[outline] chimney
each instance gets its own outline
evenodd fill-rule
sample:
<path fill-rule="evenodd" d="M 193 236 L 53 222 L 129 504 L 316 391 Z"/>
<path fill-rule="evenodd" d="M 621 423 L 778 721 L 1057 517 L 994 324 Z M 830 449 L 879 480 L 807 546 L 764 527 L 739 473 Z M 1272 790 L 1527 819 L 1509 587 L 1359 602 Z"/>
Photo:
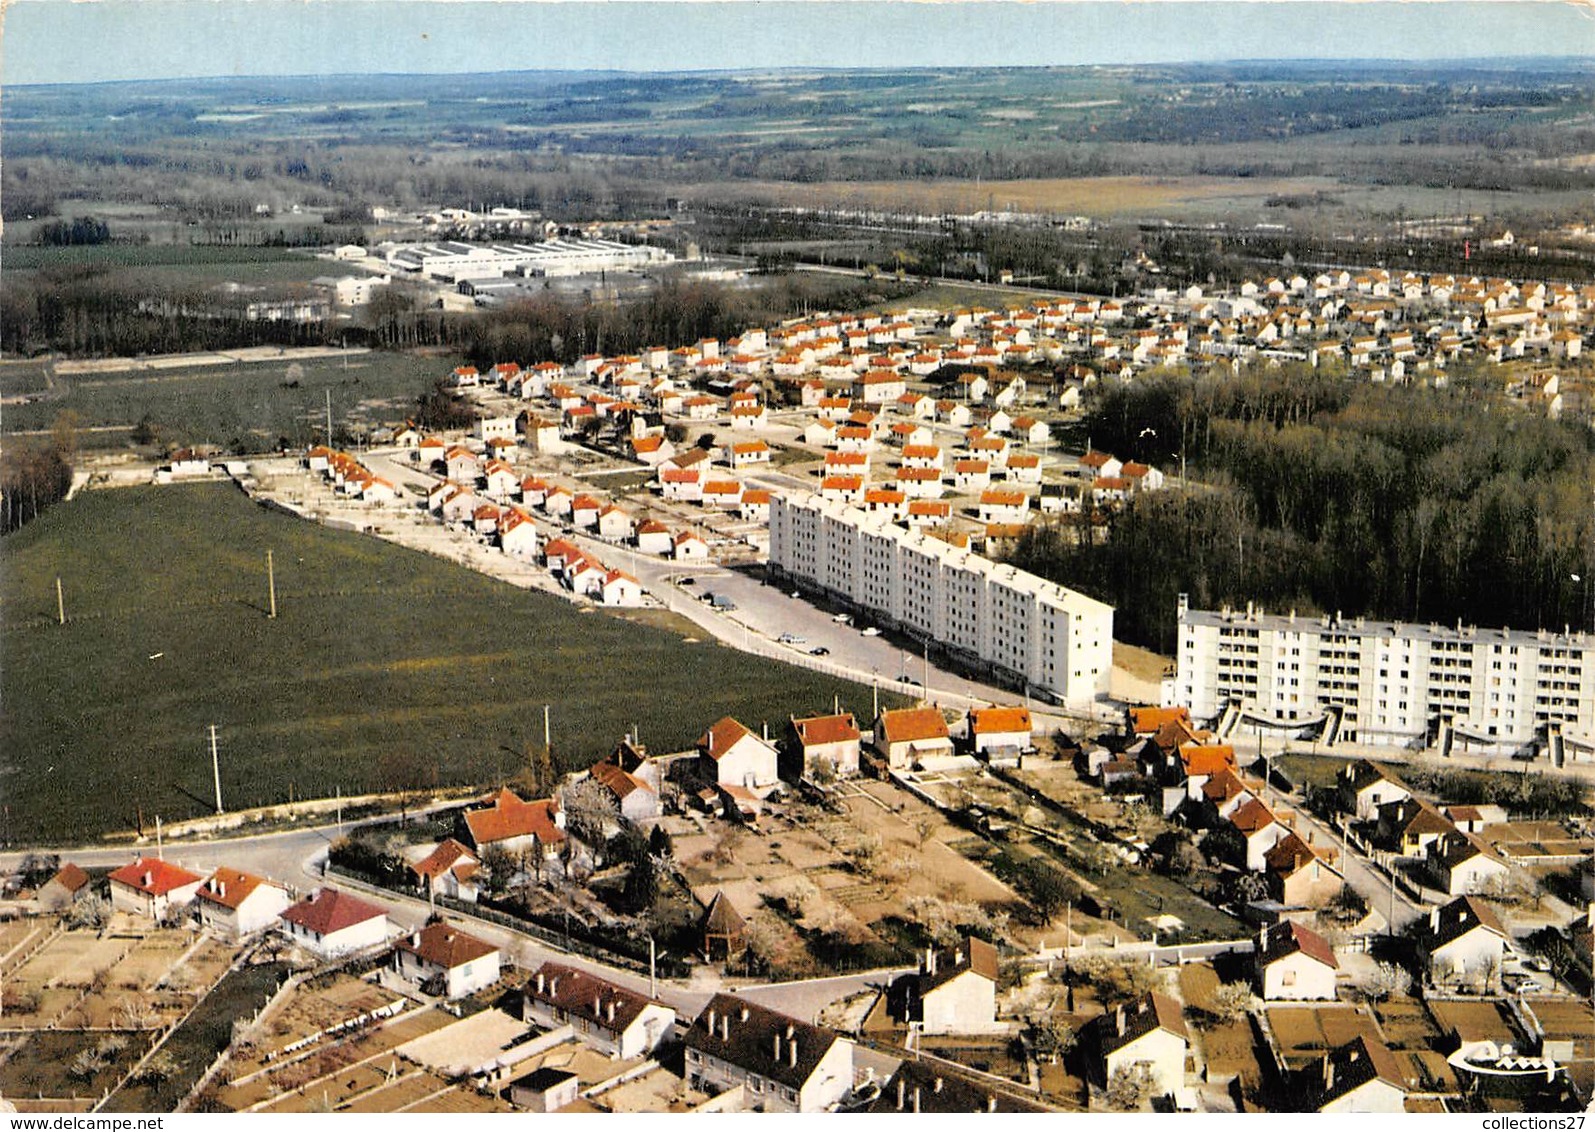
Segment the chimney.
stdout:
<path fill-rule="evenodd" d="M 934 1092 L 939 1095 L 942 1091 L 944 1082 L 942 1076 L 937 1076 L 934 1081 Z"/>
<path fill-rule="evenodd" d="M 789 1060 L 789 1065 L 794 1068 L 797 1066 L 798 1056 L 798 1043 L 795 1039 L 788 1042 Z"/>
<path fill-rule="evenodd" d="M 708 1032 L 712 1035 L 715 1029 L 716 1023 L 716 1011 L 711 1007 L 708 1012 Z"/>
<path fill-rule="evenodd" d="M 729 1041 L 729 1023 L 730 1019 L 728 1014 L 722 1014 L 720 1019 L 721 1023 L 721 1037 L 722 1041 Z"/>
<path fill-rule="evenodd" d="M 148 888 L 153 886 L 153 875 L 151 871 L 147 871 L 143 874 L 142 881 L 142 887 Z"/>
<path fill-rule="evenodd" d="M 542 994 L 545 990 L 545 975 L 540 971 L 537 975 L 536 981 L 537 993 Z"/>
<path fill-rule="evenodd" d="M 925 973 L 930 976 L 936 975 L 936 955 L 934 946 L 927 946 L 926 950 L 925 969 Z"/>
<path fill-rule="evenodd" d="M 899 1077 L 897 1095 L 897 1107 L 898 1111 L 903 1111 L 905 1105 L 906 1093 L 906 1082 L 903 1078 Z"/>
<path fill-rule="evenodd" d="M 558 981 L 558 977 L 556 976 L 550 980 L 549 989 L 550 995 L 557 994 Z"/>
<path fill-rule="evenodd" d="M 607 1021 L 612 1024 L 615 1019 L 616 1008 L 613 1000 L 611 1000 L 607 1009 Z"/>
<path fill-rule="evenodd" d="M 773 1044 L 774 1058 L 779 1061 L 781 1054 L 781 1035 L 778 1033 L 773 1036 Z"/>
<path fill-rule="evenodd" d="M 226 882 L 219 880 L 216 883 L 216 891 L 218 896 L 225 898 L 226 894 Z"/>
<path fill-rule="evenodd" d="M 412 947 L 420 947 L 421 937 L 420 932 L 415 932 L 411 934 L 410 940 Z"/>
<path fill-rule="evenodd" d="M 743 1022 L 747 1022 L 749 1017 L 749 1011 L 748 1007 L 744 1005 L 741 1009 L 740 1014 L 740 1020 Z"/>
<path fill-rule="evenodd" d="M 595 994 L 593 1012 L 596 1017 L 601 1017 L 602 1013 L 602 1001 L 601 994 Z"/>
<path fill-rule="evenodd" d="M 998 1099 L 996 1095 L 992 1094 L 988 1100 L 988 1113 L 994 1113 L 997 1111 Z"/>
<path fill-rule="evenodd" d="M 913 1093 L 913 1102 L 912 1111 L 917 1114 L 921 1111 L 921 1089 L 917 1085 Z"/>

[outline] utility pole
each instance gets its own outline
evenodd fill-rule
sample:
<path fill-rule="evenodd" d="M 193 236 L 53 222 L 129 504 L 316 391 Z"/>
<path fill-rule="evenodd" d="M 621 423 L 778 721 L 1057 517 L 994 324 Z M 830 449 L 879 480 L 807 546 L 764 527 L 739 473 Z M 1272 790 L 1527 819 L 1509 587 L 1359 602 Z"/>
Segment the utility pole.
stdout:
<path fill-rule="evenodd" d="M 332 411 L 330 401 L 330 388 L 325 391 L 326 398 L 327 438 L 327 444 L 329 448 L 333 447 Z"/>
<path fill-rule="evenodd" d="M 657 999 L 656 962 L 656 948 L 654 936 L 650 934 L 648 938 L 650 955 L 649 962 L 650 998 Z"/>
<path fill-rule="evenodd" d="M 216 811 L 219 815 L 224 812 L 219 774 L 219 761 L 217 743 L 216 727 L 213 723 L 210 727 L 210 743 L 213 767 L 213 778 L 214 782 Z"/>
<path fill-rule="evenodd" d="M 269 598 L 269 618 L 274 620 L 277 616 L 274 575 L 273 552 L 268 548 L 267 555 Z"/>
<path fill-rule="evenodd" d="M 61 578 L 57 575 L 56 582 L 56 587 L 58 603 L 58 624 L 65 625 L 64 601 L 64 597 Z"/>
<path fill-rule="evenodd" d="M 545 705 L 543 710 L 544 720 L 544 740 L 545 750 L 551 751 L 550 705 Z"/>

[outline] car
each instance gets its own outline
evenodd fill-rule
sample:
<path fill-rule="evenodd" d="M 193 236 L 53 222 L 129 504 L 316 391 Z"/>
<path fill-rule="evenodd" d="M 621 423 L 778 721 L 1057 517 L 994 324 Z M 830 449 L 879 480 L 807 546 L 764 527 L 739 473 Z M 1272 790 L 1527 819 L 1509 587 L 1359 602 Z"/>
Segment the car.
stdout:
<path fill-rule="evenodd" d="M 695 578 L 689 576 L 680 578 L 676 581 L 679 586 L 693 586 L 695 583 Z"/>
<path fill-rule="evenodd" d="M 862 631 L 862 635 L 871 637 L 880 636 L 881 630 L 877 627 L 871 626 L 863 629 Z"/>
<path fill-rule="evenodd" d="M 777 638 L 779 643 L 794 645 L 800 645 L 806 643 L 806 638 L 787 632 L 782 634 Z"/>
<path fill-rule="evenodd" d="M 826 647 L 820 646 L 809 650 L 809 655 L 818 657 L 829 656 L 830 650 Z"/>
<path fill-rule="evenodd" d="M 910 676 L 903 676 L 900 682 L 908 685 L 917 686 L 922 686 L 921 681 L 917 678 Z"/>
<path fill-rule="evenodd" d="M 845 613 L 834 615 L 832 619 L 835 622 L 844 624 L 851 623 L 852 619 L 852 615 Z"/>
<path fill-rule="evenodd" d="M 801 592 L 797 590 L 792 590 L 789 595 L 792 598 L 796 599 L 801 597 Z"/>

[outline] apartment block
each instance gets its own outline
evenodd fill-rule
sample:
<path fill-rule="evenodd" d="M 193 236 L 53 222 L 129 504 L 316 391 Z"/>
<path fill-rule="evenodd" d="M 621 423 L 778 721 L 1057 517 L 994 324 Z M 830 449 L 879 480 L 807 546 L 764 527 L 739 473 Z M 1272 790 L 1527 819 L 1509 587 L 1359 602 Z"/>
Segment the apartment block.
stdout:
<path fill-rule="evenodd" d="M 1113 607 L 1012 567 L 997 563 L 918 531 L 905 530 L 884 516 L 811 495 L 793 499 L 776 498 L 771 509 L 770 564 L 791 576 L 869 611 L 875 619 L 943 646 L 957 658 L 1070 704 L 1087 703 L 1107 693 L 1111 664 Z"/>
<path fill-rule="evenodd" d="M 1202 720 L 1219 716 L 1231 705 L 1255 721 L 1304 726 L 1330 712 L 1340 715 L 1339 738 L 1362 743 L 1404 745 L 1417 741 L 1446 748 L 1455 743 L 1504 752 L 1544 743 L 1555 758 L 1589 758 L 1595 734 L 1595 637 L 1585 633 L 1420 625 L 1328 616 L 1272 615 L 1257 608 L 1211 611 L 1193 609 L 1180 597 L 1178 664 L 1173 698 Z"/>

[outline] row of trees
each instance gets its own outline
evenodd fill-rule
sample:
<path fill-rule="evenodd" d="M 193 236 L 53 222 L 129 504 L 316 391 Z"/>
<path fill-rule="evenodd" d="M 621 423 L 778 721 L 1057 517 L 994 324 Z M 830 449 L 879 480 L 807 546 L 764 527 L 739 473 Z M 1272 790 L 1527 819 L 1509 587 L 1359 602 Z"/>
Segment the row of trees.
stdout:
<path fill-rule="evenodd" d="M 1118 625 L 1126 638 L 1166 652 L 1174 648 L 1176 596 L 1187 592 L 1197 608 L 1259 601 L 1271 607 L 1422 622 L 1455 621 L 1520 628 L 1589 626 L 1595 555 L 1595 438 L 1580 424 L 1547 420 L 1458 382 L 1459 388 L 1373 387 L 1331 373 L 1289 366 L 1251 369 L 1234 379 L 1168 373 L 1102 394 L 1087 417 L 1093 446 L 1167 468 L 1183 457 L 1204 481 L 1191 490 L 1144 494 L 1111 518 L 1105 540 L 1071 526 L 1034 526 L 1013 553 L 1017 564 L 1095 592 L 1118 607 Z"/>

